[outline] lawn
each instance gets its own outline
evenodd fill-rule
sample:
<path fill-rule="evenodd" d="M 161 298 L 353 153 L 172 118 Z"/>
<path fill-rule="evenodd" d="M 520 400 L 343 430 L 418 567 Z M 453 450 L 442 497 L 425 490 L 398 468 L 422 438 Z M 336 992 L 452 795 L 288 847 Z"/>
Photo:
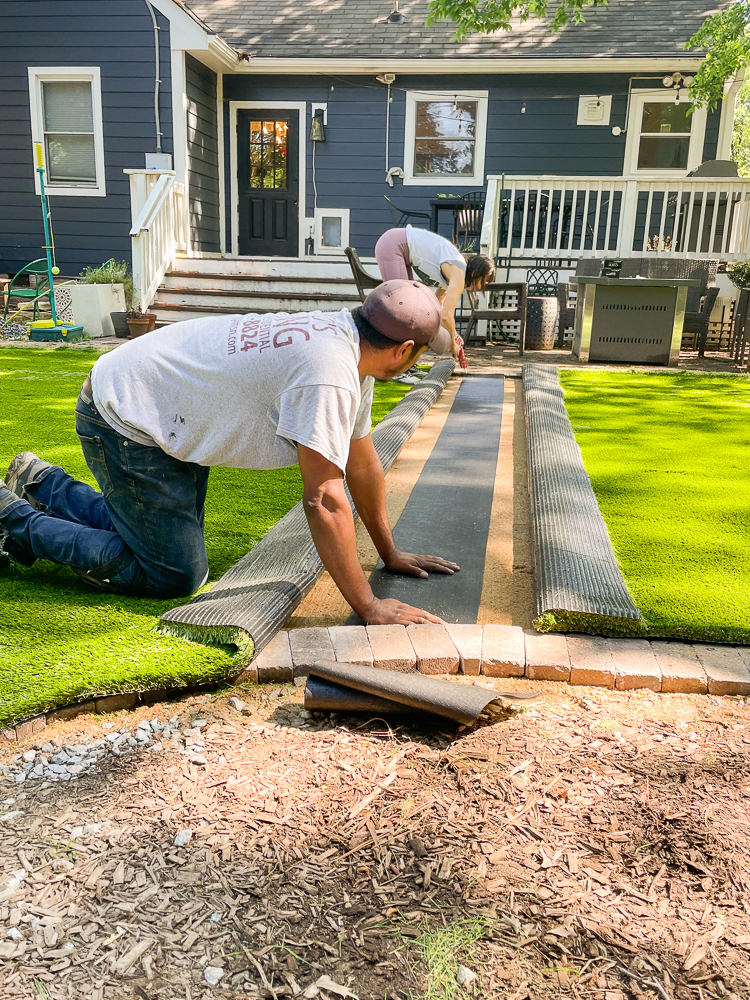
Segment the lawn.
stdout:
<path fill-rule="evenodd" d="M 745 377 L 687 373 L 588 372 L 567 370 L 560 373 L 566 404 L 587 470 L 628 585 L 651 634 L 710 641 L 750 644 L 750 381 Z"/>
<path fill-rule="evenodd" d="M 106 693 L 219 682 L 234 670 L 232 649 L 202 646 L 155 633 L 158 616 L 176 603 L 99 594 L 86 588 L 69 569 L 40 560 L 30 569 L 8 564 L 3 560 L 0 568 L 0 723 L 8 724 L 43 710 Z M 99 353 L 65 346 L 57 349 L 3 349 L 0 353 L 0 478 L 17 451 L 31 450 L 95 486 L 83 459 L 74 430 L 74 406 L 82 382 Z M 269 472 L 212 469 L 206 508 L 206 541 L 212 582 L 251 548 L 301 497 L 301 483 L 297 467 Z M 373 421 L 381 420 L 410 387 L 388 383 L 376 385 Z"/>

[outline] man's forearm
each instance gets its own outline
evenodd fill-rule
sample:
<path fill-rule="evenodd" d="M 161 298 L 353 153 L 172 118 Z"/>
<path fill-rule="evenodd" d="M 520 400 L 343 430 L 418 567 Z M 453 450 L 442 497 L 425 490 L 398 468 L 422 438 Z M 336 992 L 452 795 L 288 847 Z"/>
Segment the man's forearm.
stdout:
<path fill-rule="evenodd" d="M 341 483 L 340 490 L 326 492 L 325 496 L 305 497 L 304 507 L 313 540 L 323 563 L 347 602 L 360 617 L 367 620 L 367 612 L 375 599 L 358 559 L 354 521 L 349 503 Z"/>
<path fill-rule="evenodd" d="M 347 469 L 347 484 L 356 508 L 381 558 L 385 562 L 395 549 L 395 545 L 386 509 L 384 476 L 381 463 L 373 448 L 372 454 L 365 463 Z"/>

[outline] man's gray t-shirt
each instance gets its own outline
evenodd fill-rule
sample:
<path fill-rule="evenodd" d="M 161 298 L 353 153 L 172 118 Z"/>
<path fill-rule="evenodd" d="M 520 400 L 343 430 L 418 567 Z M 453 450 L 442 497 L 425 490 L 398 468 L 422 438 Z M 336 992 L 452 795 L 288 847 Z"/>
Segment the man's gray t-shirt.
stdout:
<path fill-rule="evenodd" d="M 146 334 L 99 358 L 92 372 L 93 400 L 103 419 L 124 437 L 147 446 L 157 446 L 176 459 L 205 466 L 270 469 L 297 464 L 297 443 L 316 451 L 344 472 L 351 440 L 365 437 L 370 431 L 374 379 L 358 376 L 359 337 L 348 310 L 337 313 L 253 314 L 189 320 Z"/>

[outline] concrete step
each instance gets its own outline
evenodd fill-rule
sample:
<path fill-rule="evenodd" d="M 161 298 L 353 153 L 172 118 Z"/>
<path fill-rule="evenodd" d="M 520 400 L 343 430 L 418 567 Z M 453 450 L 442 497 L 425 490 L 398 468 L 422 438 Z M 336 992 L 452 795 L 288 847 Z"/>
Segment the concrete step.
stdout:
<path fill-rule="evenodd" d="M 356 286 L 351 277 L 337 277 L 321 276 L 313 278 L 306 276 L 292 277 L 284 275 L 263 274 L 253 275 L 239 275 L 231 273 L 213 273 L 209 275 L 190 270 L 173 270 L 165 276 L 164 284 L 166 288 L 196 289 L 201 290 L 210 288 L 222 293 L 228 290 L 239 291 L 272 291 L 279 295 L 294 292 L 308 292 L 319 290 L 326 292 L 339 292 L 357 296 Z"/>
<path fill-rule="evenodd" d="M 256 303 L 249 305 L 244 305 L 235 301 L 229 302 L 219 300 L 209 304 L 201 304 L 193 302 L 184 303 L 165 301 L 160 298 L 151 307 L 149 311 L 157 313 L 157 326 L 208 316 L 252 313 L 259 314 L 274 313 L 283 311 L 288 313 L 317 311 L 336 312 L 343 308 L 351 308 L 351 303 L 298 303 L 294 308 L 294 299 L 261 306 Z"/>
<path fill-rule="evenodd" d="M 194 258 L 177 255 L 174 270 L 205 274 L 231 274 L 249 276 L 263 276 L 274 275 L 298 278 L 302 277 L 307 278 L 338 277 L 351 279 L 351 272 L 347 258 L 342 256 L 322 258 L 281 258 L 277 257 L 239 258 L 234 257 L 212 258 Z M 377 262 L 372 258 L 363 258 L 362 262 L 368 271 L 378 275 Z"/>
<path fill-rule="evenodd" d="M 159 290 L 157 299 L 152 308 L 158 311 L 162 309 L 192 310 L 214 312 L 217 308 L 226 313 L 273 312 L 286 312 L 290 313 L 316 311 L 336 312 L 344 308 L 354 309 L 361 302 L 357 295 L 344 292 L 310 291 L 281 292 L 277 290 L 256 289 L 250 290 L 228 289 L 214 289 L 170 288 L 162 286 Z"/>

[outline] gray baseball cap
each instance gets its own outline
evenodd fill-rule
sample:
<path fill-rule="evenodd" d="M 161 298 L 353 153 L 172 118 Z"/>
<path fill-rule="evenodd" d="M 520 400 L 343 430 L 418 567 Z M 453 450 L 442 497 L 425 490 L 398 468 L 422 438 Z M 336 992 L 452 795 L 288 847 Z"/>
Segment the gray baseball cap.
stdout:
<path fill-rule="evenodd" d="M 411 339 L 418 344 L 427 344 L 437 355 L 449 353 L 452 342 L 451 333 L 440 325 L 441 313 L 437 298 L 431 289 L 421 282 L 405 279 L 391 279 L 374 288 L 366 298 L 361 310 L 363 317 L 379 332 L 391 340 L 402 343 Z"/>

